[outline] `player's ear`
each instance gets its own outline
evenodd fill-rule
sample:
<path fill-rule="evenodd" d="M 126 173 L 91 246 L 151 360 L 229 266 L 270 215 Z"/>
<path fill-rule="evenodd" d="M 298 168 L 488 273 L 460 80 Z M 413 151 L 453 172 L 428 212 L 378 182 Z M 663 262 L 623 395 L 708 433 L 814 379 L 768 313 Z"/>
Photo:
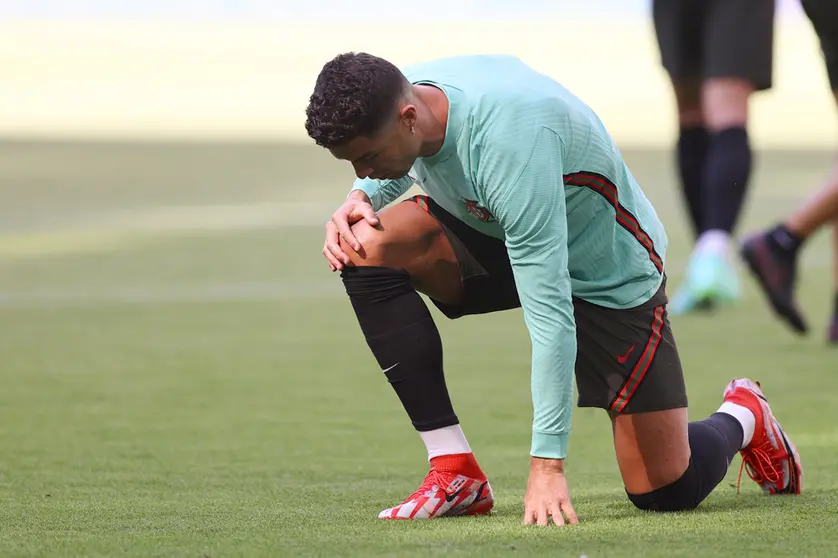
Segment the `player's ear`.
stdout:
<path fill-rule="evenodd" d="M 414 132 L 418 116 L 418 112 L 416 106 L 412 104 L 407 104 L 401 108 L 399 115 L 401 124 L 405 127 L 405 130 L 412 134 Z"/>

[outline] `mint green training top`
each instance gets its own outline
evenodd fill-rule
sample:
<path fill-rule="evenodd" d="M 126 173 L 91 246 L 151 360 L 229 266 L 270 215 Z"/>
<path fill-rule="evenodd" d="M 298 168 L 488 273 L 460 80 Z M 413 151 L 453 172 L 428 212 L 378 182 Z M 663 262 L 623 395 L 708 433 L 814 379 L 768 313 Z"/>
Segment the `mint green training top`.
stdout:
<path fill-rule="evenodd" d="M 609 308 L 630 308 L 649 300 L 661 285 L 667 239 L 662 223 L 623 160 L 621 154 L 596 114 L 563 86 L 510 56 L 462 56 L 430 61 L 403 70 L 413 84 L 430 84 L 442 90 L 450 101 L 444 144 L 437 154 L 417 159 L 409 175 L 397 180 L 359 179 L 353 186 L 367 193 L 376 211 L 396 199 L 416 183 L 443 208 L 476 230 L 505 241 L 532 346 L 531 387 L 534 413 L 531 454 L 537 457 L 565 459 L 571 420 L 576 343 L 572 296 Z"/>

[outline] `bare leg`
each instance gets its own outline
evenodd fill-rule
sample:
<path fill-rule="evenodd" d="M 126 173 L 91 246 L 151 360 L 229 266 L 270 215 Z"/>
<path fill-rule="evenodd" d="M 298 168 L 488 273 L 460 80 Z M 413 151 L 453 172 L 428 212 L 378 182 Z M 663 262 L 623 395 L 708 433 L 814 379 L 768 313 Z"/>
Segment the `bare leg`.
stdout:
<path fill-rule="evenodd" d="M 837 161 L 831 175 L 823 186 L 802 205 L 792 213 L 785 223 L 788 230 L 798 237 L 801 241 L 805 239 L 822 226 L 838 219 L 838 163 Z"/>
<path fill-rule="evenodd" d="M 705 82 L 701 90 L 703 118 L 706 125 L 711 132 L 718 132 L 733 127 L 743 127 L 747 125 L 748 119 L 749 99 L 754 90 L 753 83 L 740 78 L 712 78 Z"/>
<path fill-rule="evenodd" d="M 612 428 L 617 459 L 627 493 L 635 494 L 644 494 L 673 483 L 681 477 L 688 467 L 691 454 L 688 436 L 687 409 L 673 409 L 673 410 L 627 415 L 619 415 L 612 419 Z"/>

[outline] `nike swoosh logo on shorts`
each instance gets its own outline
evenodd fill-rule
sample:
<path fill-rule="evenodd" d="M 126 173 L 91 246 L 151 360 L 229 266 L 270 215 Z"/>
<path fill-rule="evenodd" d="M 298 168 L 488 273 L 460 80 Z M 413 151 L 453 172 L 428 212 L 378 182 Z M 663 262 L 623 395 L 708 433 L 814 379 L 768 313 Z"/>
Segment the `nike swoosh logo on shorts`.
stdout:
<path fill-rule="evenodd" d="M 625 363 L 626 361 L 633 351 L 636 345 L 632 345 L 631 347 L 625 355 L 617 357 L 618 362 L 621 364 Z"/>

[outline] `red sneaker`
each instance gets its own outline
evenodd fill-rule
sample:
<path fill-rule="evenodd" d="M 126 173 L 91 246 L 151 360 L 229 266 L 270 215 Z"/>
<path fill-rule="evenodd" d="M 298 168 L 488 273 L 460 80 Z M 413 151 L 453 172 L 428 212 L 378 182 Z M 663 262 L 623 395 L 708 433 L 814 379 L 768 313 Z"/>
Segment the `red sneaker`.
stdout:
<path fill-rule="evenodd" d="M 494 502 L 492 489 L 487 479 L 477 465 L 472 454 L 442 456 L 431 460 L 432 467 L 421 486 L 402 503 L 394 507 L 383 510 L 379 515 L 379 519 L 428 519 L 440 517 L 471 515 L 485 515 L 491 512 Z"/>
<path fill-rule="evenodd" d="M 748 379 L 736 379 L 727 386 L 724 392 L 724 401 L 733 403 L 749 409 L 757 419 L 753 437 L 749 445 L 740 451 L 743 460 L 737 484 L 737 489 L 741 480 L 742 469 L 746 470 L 749 476 L 768 494 L 800 494 L 802 471 L 800 457 L 795 447 L 774 416 L 762 391 L 759 384 Z"/>

